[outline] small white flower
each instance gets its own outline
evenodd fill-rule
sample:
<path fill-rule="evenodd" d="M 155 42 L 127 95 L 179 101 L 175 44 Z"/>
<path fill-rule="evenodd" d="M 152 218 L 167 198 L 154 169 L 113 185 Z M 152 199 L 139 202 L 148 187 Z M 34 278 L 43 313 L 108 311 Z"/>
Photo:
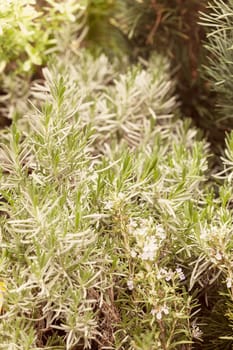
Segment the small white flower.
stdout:
<path fill-rule="evenodd" d="M 128 225 L 127 226 L 128 230 L 130 234 L 135 234 L 135 231 L 137 227 L 137 222 L 135 221 L 131 218 Z"/>
<path fill-rule="evenodd" d="M 218 252 L 215 256 L 216 260 L 218 260 L 218 261 L 222 260 L 222 255 Z"/>
<path fill-rule="evenodd" d="M 173 278 L 174 274 L 174 273 L 171 269 L 167 270 L 166 268 L 161 268 L 158 273 L 157 276 L 158 279 L 160 279 L 164 278 L 167 282 L 171 280 Z"/>
<path fill-rule="evenodd" d="M 155 316 L 157 312 L 156 309 L 153 308 L 151 311 L 151 313 L 154 317 Z"/>
<path fill-rule="evenodd" d="M 148 238 L 143 248 L 143 251 L 141 255 L 141 259 L 144 260 L 148 260 L 153 261 L 155 257 L 156 253 L 158 249 L 158 245 L 157 245 L 155 240 L 154 237 L 149 237 L 151 238 Z"/>
<path fill-rule="evenodd" d="M 166 269 L 162 268 L 161 268 L 158 273 L 157 276 L 158 279 L 160 279 L 164 278 L 167 274 L 168 271 Z"/>
<path fill-rule="evenodd" d="M 153 308 L 151 311 L 151 313 L 154 317 L 155 315 L 157 319 L 160 320 L 162 319 L 162 314 L 165 313 L 163 314 L 167 315 L 169 314 L 169 310 L 165 304 L 163 307 L 159 307 L 158 309 Z"/>
<path fill-rule="evenodd" d="M 174 274 L 172 270 L 170 268 L 169 271 L 168 270 L 165 278 L 166 281 L 170 281 L 172 278 Z"/>
<path fill-rule="evenodd" d="M 135 258 L 137 256 L 137 252 L 133 250 L 132 249 L 131 253 L 130 253 L 132 258 Z"/>
<path fill-rule="evenodd" d="M 200 329 L 196 324 L 192 324 L 192 337 L 197 339 L 201 340 L 201 336 L 202 338 L 203 333 Z"/>
<path fill-rule="evenodd" d="M 229 278 L 229 276 L 226 280 L 226 282 L 227 288 L 231 288 L 232 286 L 232 278 Z"/>
<path fill-rule="evenodd" d="M 105 209 L 110 210 L 112 209 L 114 205 L 112 201 L 109 201 L 105 203 Z"/>
<path fill-rule="evenodd" d="M 166 234 L 162 226 L 163 225 L 157 225 L 156 228 L 156 232 L 158 236 L 161 240 L 164 240 L 166 238 Z"/>
<path fill-rule="evenodd" d="M 182 269 L 180 268 L 176 268 L 176 271 L 181 281 L 185 280 L 186 277 L 185 276 Z"/>
<path fill-rule="evenodd" d="M 131 218 L 130 217 L 130 221 L 128 226 L 131 228 L 134 228 L 134 230 L 137 226 L 137 222 Z"/>
<path fill-rule="evenodd" d="M 169 314 L 169 310 L 168 310 L 167 306 L 163 306 L 161 310 L 165 315 L 168 315 Z"/>
<path fill-rule="evenodd" d="M 129 290 L 133 290 L 134 288 L 134 284 L 132 279 L 129 279 L 127 282 L 127 286 Z"/>

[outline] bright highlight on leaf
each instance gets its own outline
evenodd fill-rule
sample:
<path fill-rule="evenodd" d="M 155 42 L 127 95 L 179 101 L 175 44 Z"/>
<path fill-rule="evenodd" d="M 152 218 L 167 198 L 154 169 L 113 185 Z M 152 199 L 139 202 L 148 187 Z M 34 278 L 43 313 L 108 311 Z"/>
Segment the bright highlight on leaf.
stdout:
<path fill-rule="evenodd" d="M 0 282 L 0 313 L 1 313 L 4 300 L 4 295 L 6 291 L 6 286 L 5 282 L 1 281 Z"/>

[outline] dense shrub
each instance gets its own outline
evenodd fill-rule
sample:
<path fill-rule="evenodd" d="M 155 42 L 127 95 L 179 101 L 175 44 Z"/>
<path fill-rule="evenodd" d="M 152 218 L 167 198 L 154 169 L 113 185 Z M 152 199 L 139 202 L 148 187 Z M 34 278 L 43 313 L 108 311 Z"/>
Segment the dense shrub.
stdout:
<path fill-rule="evenodd" d="M 182 238 L 190 225 L 184 214 L 188 207 L 196 208 L 206 168 L 206 146 L 201 142 L 195 141 L 195 130 L 190 129 L 188 124 L 174 119 L 174 112 L 177 108 L 176 99 L 173 95 L 174 84 L 169 80 L 167 60 L 154 56 L 147 67 L 134 66 L 119 75 L 103 55 L 95 61 L 86 53 L 80 53 L 75 62 L 64 70 L 63 63 L 57 63 L 53 73 L 45 70 L 46 85 L 34 87 L 34 96 L 41 108 L 24 116 L 24 123 L 13 125 L 2 141 L 1 154 L 2 225 L 2 270 L 7 288 L 3 310 L 1 326 L 1 343 L 5 348 L 10 344 L 16 348 L 71 348 L 82 343 L 84 348 L 91 348 L 94 342 L 115 348 L 136 349 L 157 349 L 160 342 L 164 348 L 192 341 L 191 313 L 196 301 L 188 293 L 183 268 L 187 268 L 176 253 L 182 248 Z M 85 71 L 84 67 L 91 59 L 93 70 Z M 20 125 L 26 124 L 28 128 L 20 131 Z"/>
<path fill-rule="evenodd" d="M 156 1 L 138 0 L 98 1 L 49 0 L 27 1 L 9 0 L 0 5 L 0 22 L 1 114 L 12 118 L 11 125 L 0 132 L 0 269 L 0 349 L 52 349 L 187 350 L 196 349 L 231 350 L 233 345 L 232 327 L 233 317 L 232 222 L 233 132 L 226 135 L 226 144 L 212 142 L 225 137 L 223 130 L 231 131 L 231 51 L 232 1 L 211 1 L 206 9 L 206 1 Z M 197 129 L 188 117 L 193 116 L 197 125 L 205 127 L 205 131 Z M 205 52 L 201 41 L 204 37 L 204 28 L 207 32 Z M 206 129 L 211 135 L 212 145 L 206 141 Z"/>

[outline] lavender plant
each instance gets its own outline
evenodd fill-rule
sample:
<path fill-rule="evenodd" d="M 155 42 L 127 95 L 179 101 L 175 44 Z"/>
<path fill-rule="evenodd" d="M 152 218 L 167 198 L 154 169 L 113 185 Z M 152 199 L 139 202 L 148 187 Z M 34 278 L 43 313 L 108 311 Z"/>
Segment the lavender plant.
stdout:
<path fill-rule="evenodd" d="M 0 3 L 0 44 L 3 49 L 0 55 L 1 81 L 1 114 L 13 117 L 12 125 L 0 133 L 0 349 L 45 349 L 192 350 L 231 350 L 233 345 L 232 328 L 233 315 L 232 224 L 233 132 L 227 135 L 225 152 L 221 151 L 222 159 L 213 158 L 208 144 L 188 118 L 182 119 L 181 115 L 186 109 L 185 104 L 195 104 L 194 112 L 203 107 L 175 94 L 184 91 L 182 86 L 190 87 L 189 92 L 199 84 L 197 67 L 198 57 L 193 56 L 200 46 L 200 28 L 197 22 L 197 12 L 206 5 L 198 0 L 166 2 L 132 0 L 127 1 L 13 0 Z M 208 12 L 201 15 L 201 23 L 210 29 L 207 37 L 211 64 L 205 68 L 218 99 L 218 112 L 211 116 L 218 126 L 229 129 L 231 106 L 230 96 L 231 68 L 231 23 L 232 1 L 214 1 L 209 4 Z M 176 63 L 185 55 L 178 83 L 174 80 L 177 72 L 167 58 L 157 52 L 148 55 L 154 47 L 164 53 L 176 56 Z M 113 52 L 126 52 L 125 46 L 133 49 L 132 55 L 115 58 Z M 174 43 L 174 37 L 187 46 L 181 50 Z M 143 59 L 137 55 L 142 45 L 146 52 Z M 172 28 L 172 38 L 164 49 L 164 44 Z M 187 40 L 189 33 L 195 34 L 193 40 Z M 137 57 L 137 63 L 132 64 L 131 57 Z M 104 49 L 112 59 L 102 54 Z M 195 19 L 187 24 L 187 18 Z M 205 100 L 207 94 L 199 96 Z M 165 34 L 158 39 L 158 33 Z"/>
<path fill-rule="evenodd" d="M 9 130 L 1 134 L 1 150 L 0 154 L 1 172 L 1 298 L 0 347 L 7 349 L 92 349 L 191 349 L 193 341 L 201 335 L 192 315 L 196 309 L 196 297 L 187 291 L 190 271 L 185 261 L 196 260 L 199 249 L 190 244 L 185 247 L 183 237 L 191 237 L 192 218 L 199 209 L 207 166 L 207 143 L 198 140 L 197 130 L 190 128 L 190 123 L 177 120 L 178 108 L 167 60 L 159 56 L 154 56 L 148 65 L 142 64 L 126 69 L 117 75 L 117 63 L 111 64 L 102 55 L 85 71 L 82 66 L 94 59 L 85 51 L 79 53 L 68 66 L 58 61 L 55 67 L 44 70 L 45 84 L 34 86 L 32 93 L 38 104 L 19 121 L 12 124 Z"/>

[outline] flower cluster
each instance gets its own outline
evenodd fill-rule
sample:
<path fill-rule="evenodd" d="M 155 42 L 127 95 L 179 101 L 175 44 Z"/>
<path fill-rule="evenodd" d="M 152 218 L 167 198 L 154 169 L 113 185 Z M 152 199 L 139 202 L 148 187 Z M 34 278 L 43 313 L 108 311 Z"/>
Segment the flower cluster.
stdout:
<path fill-rule="evenodd" d="M 203 334 L 202 330 L 200 330 L 200 329 L 196 324 L 194 321 L 192 324 L 191 333 L 192 331 L 192 337 L 199 340 L 203 340 L 201 338 Z"/>
<path fill-rule="evenodd" d="M 148 237 L 145 242 L 142 253 L 140 255 L 141 259 L 144 260 L 148 260 L 153 261 L 155 257 L 159 247 L 154 237 Z"/>
<path fill-rule="evenodd" d="M 151 310 L 151 314 L 154 316 L 156 316 L 157 320 L 161 320 L 163 315 L 164 313 L 164 315 L 168 315 L 169 314 L 169 310 L 167 306 L 165 305 L 161 306 L 156 308 L 154 308 Z"/>
<path fill-rule="evenodd" d="M 148 261 L 152 261 L 156 258 L 157 254 L 163 243 L 166 238 L 166 234 L 164 229 L 161 224 L 155 224 L 152 218 L 147 219 L 141 219 L 136 221 L 131 218 L 127 228 L 130 235 L 132 235 L 136 241 L 135 245 L 131 251 L 131 257 L 135 258 L 137 256 L 142 260 Z"/>
<path fill-rule="evenodd" d="M 176 272 L 178 276 L 181 281 L 185 280 L 185 278 L 186 278 L 182 269 L 183 268 L 176 268 Z"/>
<path fill-rule="evenodd" d="M 169 281 L 173 278 L 174 273 L 170 268 L 169 270 L 166 268 L 160 268 L 157 274 L 157 278 L 160 279 L 164 279 L 168 282 Z"/>
<path fill-rule="evenodd" d="M 180 281 L 182 281 L 186 278 L 184 273 L 182 269 L 182 268 L 179 267 L 174 270 L 176 271 L 174 271 L 170 269 L 164 268 L 160 268 L 158 272 L 157 277 L 159 279 L 165 279 L 167 282 L 173 279 L 178 277 Z"/>
<path fill-rule="evenodd" d="M 200 235 L 200 239 L 205 242 L 213 241 L 212 242 L 218 241 L 220 242 L 224 240 L 228 236 L 229 232 L 229 228 L 225 227 L 226 226 L 219 227 L 215 225 L 210 226 L 212 227 L 202 227 L 201 230 Z"/>
<path fill-rule="evenodd" d="M 216 265 L 222 264 L 225 260 L 231 260 L 231 257 L 228 256 L 226 248 L 227 246 L 227 242 L 229 242 L 231 238 L 232 234 L 231 232 L 231 228 L 227 227 L 224 225 L 220 227 L 214 225 L 210 227 L 202 227 L 201 229 L 200 236 L 201 244 L 204 249 L 206 254 L 210 259 L 211 262 Z"/>

